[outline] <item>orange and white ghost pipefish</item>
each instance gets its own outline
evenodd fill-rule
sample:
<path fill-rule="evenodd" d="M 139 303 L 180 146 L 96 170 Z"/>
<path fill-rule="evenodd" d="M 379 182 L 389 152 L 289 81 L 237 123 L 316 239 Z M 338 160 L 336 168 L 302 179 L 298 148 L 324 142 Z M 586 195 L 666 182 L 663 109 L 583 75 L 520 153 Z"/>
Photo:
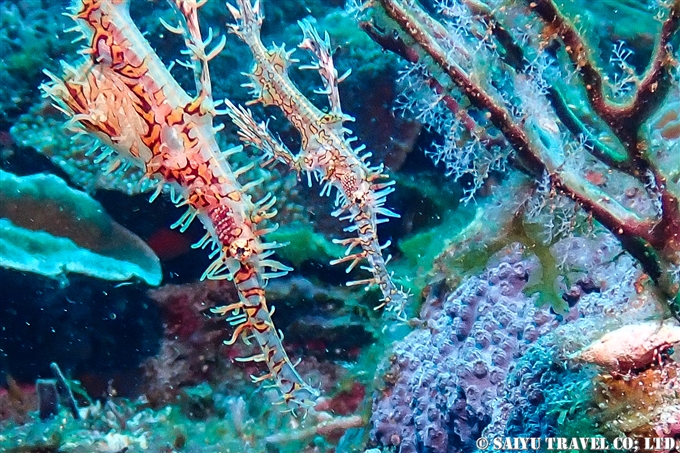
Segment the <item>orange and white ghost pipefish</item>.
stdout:
<path fill-rule="evenodd" d="M 227 157 L 242 150 L 239 146 L 222 152 L 214 136 L 219 129 L 212 124 L 217 112 L 213 101 L 208 63 L 224 47 L 224 38 L 208 51 L 213 34 L 203 41 L 198 24 L 197 9 L 200 5 L 194 0 L 175 0 L 171 2 L 181 19 L 179 27 L 165 24 L 169 30 L 184 35 L 190 59 L 184 64 L 194 70 L 197 94 L 191 97 L 175 80 L 130 18 L 128 0 L 75 0 L 70 13 L 87 45 L 80 52 L 84 58 L 75 66 L 64 64 L 63 77 L 47 73 L 53 81 L 42 88 L 70 118 L 70 127 L 96 136 L 104 146 L 104 154 L 114 156 L 109 168 L 131 163 L 145 170 L 145 176 L 157 184 L 156 197 L 165 185 L 171 185 L 177 206 L 186 206 L 188 210 L 175 225 L 183 232 L 195 218 L 199 218 L 208 232 L 194 247 L 212 247 L 214 260 L 203 275 L 203 279 L 233 279 L 240 296 L 240 302 L 212 310 L 221 315 L 225 315 L 235 330 L 228 344 L 232 344 L 240 337 L 255 340 L 262 352 L 246 359 L 266 364 L 269 373 L 252 379 L 257 382 L 270 378 L 275 381 L 290 409 L 311 406 L 319 393 L 300 377 L 282 345 L 281 335 L 275 328 L 263 289 L 268 279 L 287 273 L 291 269 L 269 257 L 280 244 L 263 242 L 262 237 L 268 230 L 257 225 L 273 216 L 275 199 L 270 194 L 259 202 L 253 203 L 246 191 L 260 180 L 241 185 L 238 179 L 250 166 L 232 171 Z"/>

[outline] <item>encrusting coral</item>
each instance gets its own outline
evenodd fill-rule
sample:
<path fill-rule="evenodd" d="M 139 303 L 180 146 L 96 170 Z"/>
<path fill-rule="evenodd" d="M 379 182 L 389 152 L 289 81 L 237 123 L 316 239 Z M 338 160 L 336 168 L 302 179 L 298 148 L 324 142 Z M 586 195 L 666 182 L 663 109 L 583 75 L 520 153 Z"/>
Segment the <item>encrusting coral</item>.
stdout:
<path fill-rule="evenodd" d="M 426 448 L 434 452 L 467 451 L 473 446 L 467 444 L 480 436 L 489 424 L 500 422 L 508 408 L 502 405 L 506 378 L 516 358 L 524 354 L 529 345 L 554 327 L 554 318 L 546 310 L 533 308 L 533 301 L 522 292 L 537 264 L 535 259 L 524 259 L 522 247 L 516 244 L 500 254 L 496 264 L 490 264 L 484 275 L 468 279 L 442 301 L 434 294 L 423 310 L 424 325 L 399 342 L 392 352 L 391 364 L 386 372 L 386 387 L 375 398 L 372 419 L 372 438 L 381 445 L 398 447 L 400 453 L 411 453 Z"/>
<path fill-rule="evenodd" d="M 420 317 L 424 323 L 402 340 L 397 342 L 380 374 L 381 385 L 374 394 L 371 437 L 374 445 L 402 452 L 425 450 L 444 453 L 475 451 L 475 439 L 506 437 L 604 436 L 610 439 L 619 436 L 653 437 L 655 432 L 673 432 L 677 413 L 676 379 L 677 357 L 671 353 L 678 343 L 676 320 L 663 318 L 668 315 L 651 290 L 653 285 L 643 286 L 644 274 L 631 257 L 621 253 L 620 244 L 609 234 L 600 232 L 589 238 L 567 237 L 554 244 L 549 251 L 561 260 L 560 279 L 552 281 L 569 300 L 569 306 L 559 313 L 535 306 L 538 287 L 549 285 L 540 279 L 552 279 L 529 248 L 516 245 L 491 257 L 486 270 L 477 277 L 468 277 L 448 293 L 444 285 L 431 291 Z M 619 341 L 610 347 L 609 341 L 618 337 Z"/>

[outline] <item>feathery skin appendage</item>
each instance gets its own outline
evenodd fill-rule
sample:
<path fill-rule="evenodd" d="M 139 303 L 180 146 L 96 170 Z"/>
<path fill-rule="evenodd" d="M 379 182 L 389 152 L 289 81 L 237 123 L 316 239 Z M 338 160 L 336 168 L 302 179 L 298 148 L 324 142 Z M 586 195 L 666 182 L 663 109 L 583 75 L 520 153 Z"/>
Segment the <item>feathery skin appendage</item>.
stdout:
<path fill-rule="evenodd" d="M 61 110 L 71 117 L 70 123 L 98 138 L 116 157 L 144 169 L 147 178 L 158 183 L 153 199 L 160 194 L 163 185 L 170 186 L 172 202 L 188 209 L 173 226 L 184 232 L 196 217 L 204 224 L 207 234 L 193 246 L 199 248 L 210 247 L 213 261 L 201 278 L 233 280 L 243 304 L 230 322 L 235 328 L 230 344 L 238 338 L 256 338 L 271 376 L 293 409 L 299 406 L 308 407 L 319 393 L 308 386 L 296 372 L 281 343 L 281 336 L 274 326 L 263 290 L 267 280 L 287 273 L 290 268 L 270 258 L 277 243 L 261 243 L 261 236 L 268 230 L 258 225 L 275 214 L 272 196 L 254 205 L 238 179 L 249 169 L 249 165 L 234 171 L 227 160 L 227 156 L 240 152 L 241 146 L 223 152 L 217 144 L 213 119 L 216 114 L 211 92 L 208 62 L 221 47 L 221 42 L 212 50 L 207 50 L 210 39 L 201 39 L 196 12 L 199 5 L 193 1 L 175 0 L 174 4 L 184 20 L 180 25 L 171 29 L 184 34 L 196 77 L 197 96 L 190 96 L 180 87 L 129 17 L 127 0 L 75 0 L 72 13 L 89 45 L 82 53 L 83 61 L 76 67 L 65 65 L 63 78 L 48 74 L 53 82 L 42 87 Z"/>
<path fill-rule="evenodd" d="M 257 123 L 248 109 L 241 106 L 237 106 L 228 100 L 225 100 L 226 110 L 232 121 L 238 128 L 239 137 L 243 142 L 263 151 L 268 159 L 265 164 L 269 161 L 279 160 L 295 171 L 299 174 L 301 170 L 301 164 L 300 159 L 289 150 L 281 141 L 274 138 L 269 132 L 266 123 Z"/>
<path fill-rule="evenodd" d="M 249 47 L 254 58 L 253 68 L 248 76 L 254 103 L 278 107 L 300 134 L 302 148 L 299 154 L 294 154 L 273 137 L 265 123 L 257 123 L 247 109 L 227 103 L 228 114 L 239 129 L 239 136 L 243 142 L 264 151 L 267 161 L 276 160 L 281 161 L 297 172 L 307 172 L 309 185 L 313 177 L 322 184 L 322 195 L 330 195 L 332 187 L 337 191 L 335 215 L 346 214 L 343 218 L 354 224 L 345 231 L 357 233 L 358 237 L 345 243 L 350 246 L 345 257 L 334 260 L 333 264 L 348 263 L 348 272 L 364 261 L 373 278 L 361 281 L 368 285 L 377 285 L 382 293 L 381 305 L 395 309 L 401 317 L 408 296 L 394 284 L 392 277 L 386 270 L 386 259 L 377 237 L 377 225 L 387 220 L 383 217 L 399 217 L 395 213 L 383 206 L 389 193 L 393 191 L 392 182 L 377 182 L 387 176 L 382 173 L 382 166 L 371 168 L 367 161 L 370 153 L 361 154 L 364 146 L 353 148 L 349 130 L 342 123 L 354 119 L 341 111 L 338 83 L 349 74 L 338 77 L 333 63 L 328 35 L 322 38 L 308 21 L 299 22 L 305 37 L 299 47 L 313 53 L 313 64 L 302 68 L 318 70 L 324 86 L 319 92 L 328 96 L 330 111 L 325 113 L 311 103 L 289 79 L 288 70 L 296 60 L 282 47 L 266 48 L 260 40 L 260 30 L 263 20 L 258 3 L 253 4 L 250 0 L 236 0 L 236 6 L 227 4 L 235 20 L 229 27 Z M 356 247 L 362 250 L 352 253 Z"/>
<path fill-rule="evenodd" d="M 234 282 L 239 290 L 241 301 L 227 306 L 213 309 L 213 313 L 225 316 L 230 315 L 235 328 L 232 338 L 224 344 L 232 344 L 237 341 L 238 337 L 248 333 L 256 340 L 262 350 L 262 354 L 253 356 L 267 364 L 269 372 L 261 377 L 253 378 L 254 382 L 258 382 L 271 378 L 276 382 L 283 395 L 283 399 L 293 411 L 295 406 L 299 406 L 304 409 L 310 407 L 319 394 L 317 390 L 304 383 L 282 347 L 282 335 L 275 330 L 271 318 L 274 308 L 268 308 L 262 287 L 258 275 L 252 265 L 241 262 L 233 273 Z"/>

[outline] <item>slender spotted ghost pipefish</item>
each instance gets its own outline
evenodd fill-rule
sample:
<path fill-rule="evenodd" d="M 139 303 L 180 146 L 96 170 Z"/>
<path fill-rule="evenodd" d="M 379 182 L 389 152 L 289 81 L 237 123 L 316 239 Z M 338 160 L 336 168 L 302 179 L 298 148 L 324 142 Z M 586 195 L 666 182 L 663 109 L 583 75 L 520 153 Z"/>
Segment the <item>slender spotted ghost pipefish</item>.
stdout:
<path fill-rule="evenodd" d="M 237 7 L 226 4 L 237 22 L 229 27 L 250 49 L 254 59 L 247 86 L 251 88 L 254 98 L 249 104 L 259 103 L 279 108 L 286 118 L 297 130 L 301 138 L 301 151 L 296 155 L 269 132 L 265 123 L 257 123 L 247 109 L 238 107 L 227 101 L 228 112 L 237 126 L 242 141 L 264 151 L 268 159 L 281 161 L 299 173 L 306 172 L 310 187 L 313 175 L 323 186 L 320 193 L 330 195 L 332 187 L 336 190 L 336 209 L 332 214 L 352 223 L 345 231 L 358 233 L 356 237 L 333 240 L 347 247 L 344 257 L 332 261 L 332 265 L 348 262 L 347 273 L 364 260 L 369 264 L 362 267 L 373 274 L 370 278 L 349 282 L 348 286 L 362 285 L 368 288 L 376 284 L 382 292 L 381 304 L 377 308 L 385 306 L 401 317 L 408 295 L 396 285 L 386 267 L 389 257 L 383 257 L 383 251 L 391 243 L 379 244 L 376 225 L 387 221 L 387 217 L 400 217 L 384 206 L 387 195 L 393 191 L 393 181 L 387 182 L 382 165 L 371 167 L 368 161 L 372 153 L 364 153 L 364 145 L 352 147 L 356 139 L 342 123 L 355 120 L 341 110 L 338 85 L 350 72 L 339 77 L 333 63 L 328 34 L 323 39 L 308 21 L 299 21 L 304 37 L 299 47 L 312 53 L 314 60 L 312 64 L 300 68 L 318 70 L 324 87 L 316 93 L 328 96 L 330 110 L 325 112 L 316 107 L 293 83 L 288 74 L 289 68 L 298 61 L 291 58 L 292 52 L 287 52 L 283 46 L 268 48 L 261 42 L 260 31 L 263 20 L 259 1 L 237 0 Z"/>

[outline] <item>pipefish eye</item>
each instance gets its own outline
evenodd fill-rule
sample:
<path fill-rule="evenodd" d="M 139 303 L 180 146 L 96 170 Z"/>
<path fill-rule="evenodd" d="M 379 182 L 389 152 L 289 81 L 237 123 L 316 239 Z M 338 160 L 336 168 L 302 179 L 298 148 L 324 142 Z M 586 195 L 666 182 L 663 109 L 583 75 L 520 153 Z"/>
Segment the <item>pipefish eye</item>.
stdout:
<path fill-rule="evenodd" d="M 249 245 L 247 239 L 238 239 L 230 244 L 229 249 L 230 255 L 235 258 L 239 260 L 243 260 L 249 258 L 252 254 L 252 249 Z"/>
<path fill-rule="evenodd" d="M 363 205 L 364 204 L 368 201 L 369 197 L 369 193 L 366 190 L 360 189 L 354 193 L 354 200 L 355 204 L 359 205 Z"/>

